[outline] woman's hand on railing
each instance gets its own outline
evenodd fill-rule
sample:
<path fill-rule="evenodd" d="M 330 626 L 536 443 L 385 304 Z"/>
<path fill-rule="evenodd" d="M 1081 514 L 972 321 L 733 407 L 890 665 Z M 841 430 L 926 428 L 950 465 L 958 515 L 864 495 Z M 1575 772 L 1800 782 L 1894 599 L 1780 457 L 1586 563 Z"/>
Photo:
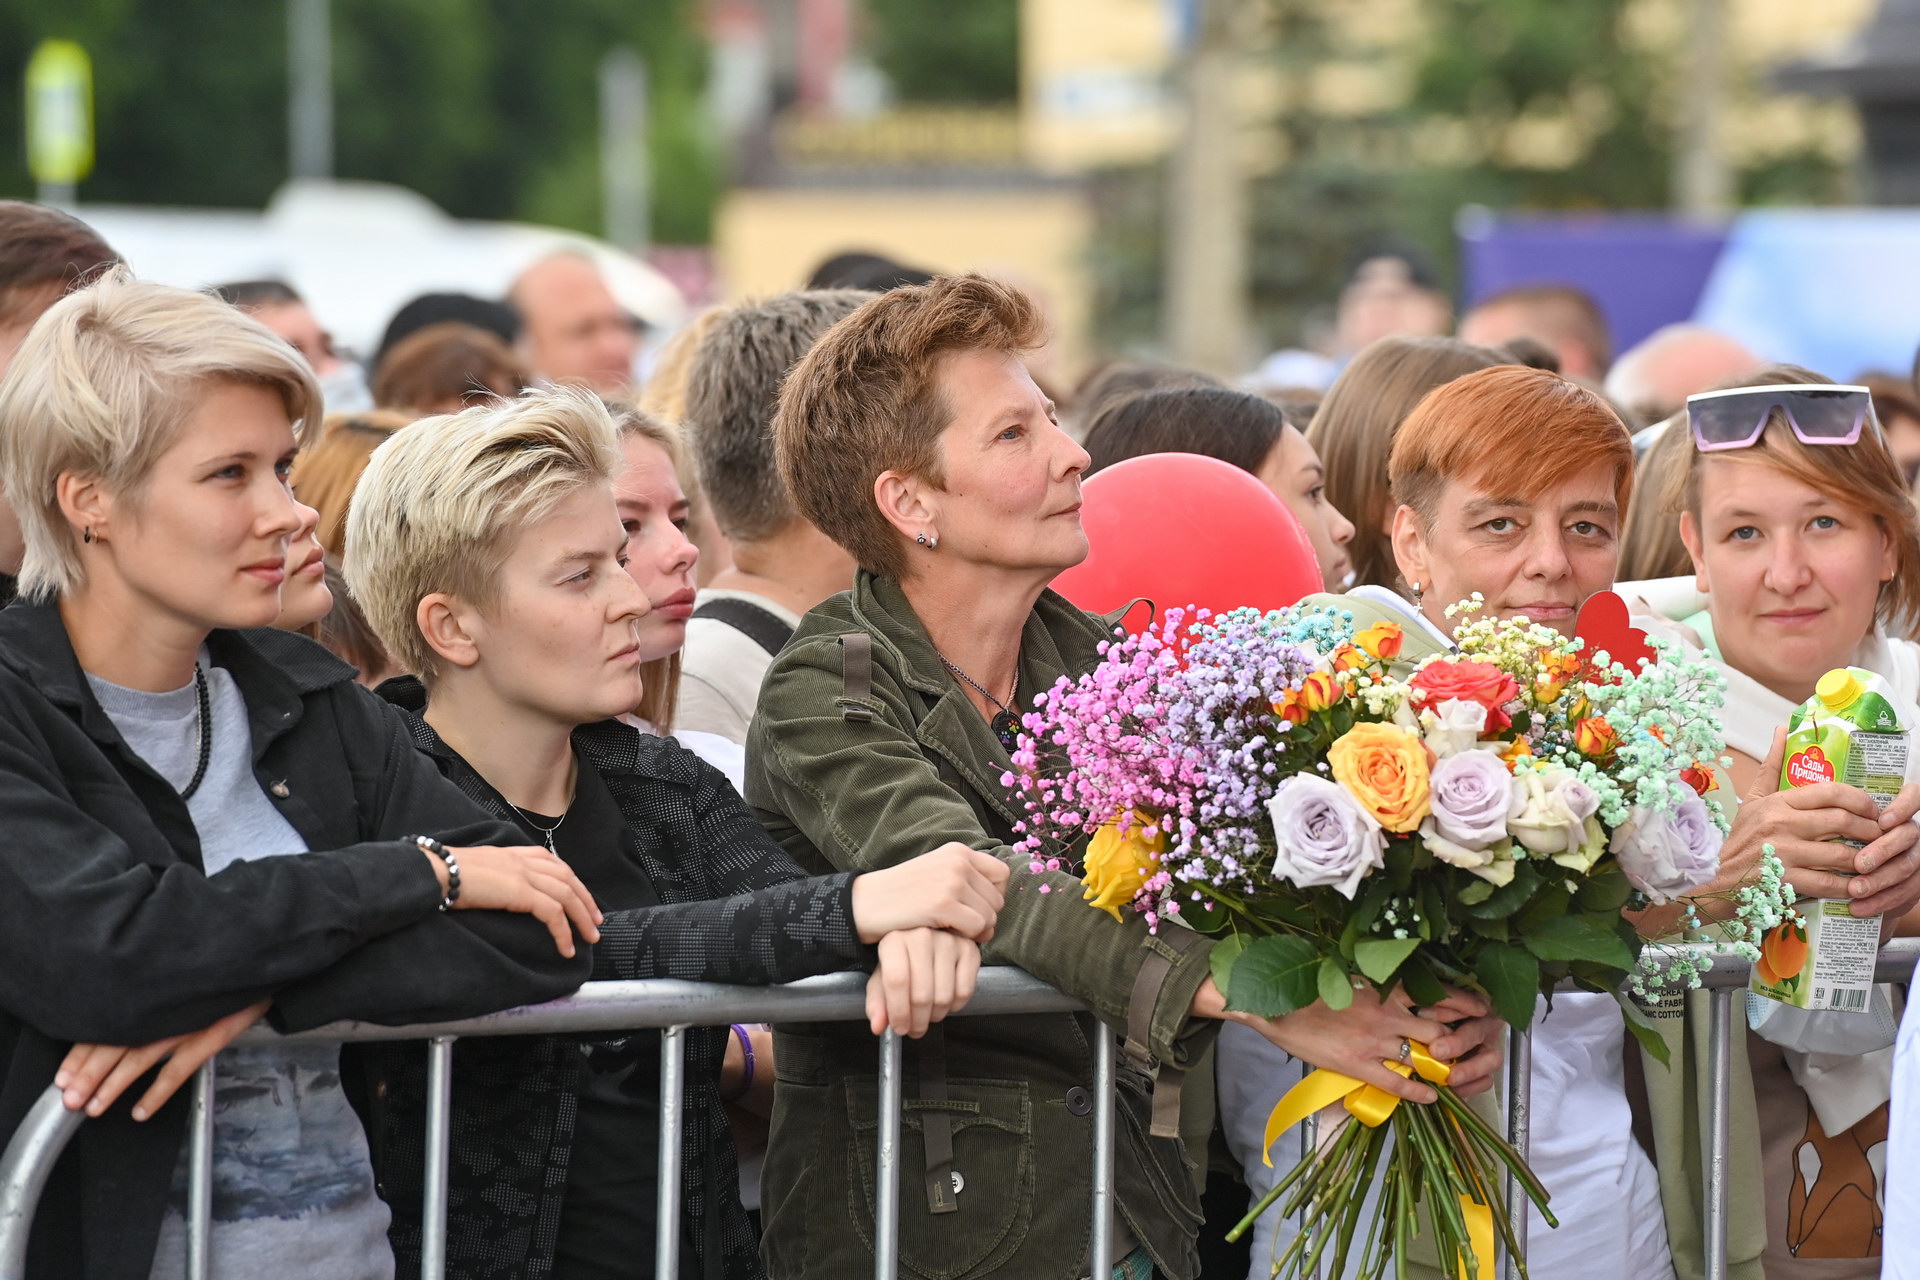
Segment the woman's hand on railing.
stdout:
<path fill-rule="evenodd" d="M 964 1007 L 973 996 L 980 964 L 980 949 L 977 943 L 942 929 L 920 928 L 890 932 L 878 942 L 879 965 L 869 979 L 865 1001 L 870 1028 L 876 1036 L 888 1028 L 913 1038 L 923 1037 L 929 1026 Z"/>
<path fill-rule="evenodd" d="M 70 1110 L 84 1110 L 92 1118 L 103 1114 L 128 1087 L 164 1058 L 165 1062 L 152 1084 L 131 1111 L 134 1120 L 143 1121 L 156 1112 L 202 1065 L 230 1045 L 235 1038 L 265 1015 L 271 1001 L 263 1001 L 225 1017 L 198 1032 L 168 1038 L 137 1048 L 78 1043 L 72 1047 L 55 1076 L 54 1085 L 62 1090 L 64 1105 Z"/>
<path fill-rule="evenodd" d="M 459 866 L 461 890 L 454 909 L 491 909 L 533 915 L 550 929 L 561 955 L 571 958 L 575 954 L 574 929 L 590 944 L 599 941 L 598 925 L 604 918 L 591 895 L 568 864 L 544 848 L 528 847 L 473 847 L 448 850 Z M 444 861 L 431 854 L 424 854 L 432 864 L 445 894 L 449 876 Z"/>
<path fill-rule="evenodd" d="M 1011 869 L 1000 859 L 956 842 L 884 869 L 862 873 L 854 878 L 851 891 L 854 922 L 861 941 L 872 944 L 897 931 L 926 928 L 949 931 L 983 945 L 992 938 Z"/>

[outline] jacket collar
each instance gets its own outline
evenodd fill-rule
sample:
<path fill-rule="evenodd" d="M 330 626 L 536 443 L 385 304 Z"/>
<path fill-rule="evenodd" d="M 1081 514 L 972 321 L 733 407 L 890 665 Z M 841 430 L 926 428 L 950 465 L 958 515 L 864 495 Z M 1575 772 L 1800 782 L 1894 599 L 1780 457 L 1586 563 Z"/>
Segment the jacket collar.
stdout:
<path fill-rule="evenodd" d="M 272 739 L 299 720 L 304 696 L 352 680 L 354 669 L 306 637 L 269 628 L 243 630 L 215 630 L 206 641 L 213 663 L 229 671 L 247 703 L 256 761 Z M 119 735 L 96 701 L 78 662 L 56 603 L 16 603 L 0 611 L 0 664 L 12 668 L 54 703 L 75 712 L 83 728 L 98 741 L 119 742 Z"/>

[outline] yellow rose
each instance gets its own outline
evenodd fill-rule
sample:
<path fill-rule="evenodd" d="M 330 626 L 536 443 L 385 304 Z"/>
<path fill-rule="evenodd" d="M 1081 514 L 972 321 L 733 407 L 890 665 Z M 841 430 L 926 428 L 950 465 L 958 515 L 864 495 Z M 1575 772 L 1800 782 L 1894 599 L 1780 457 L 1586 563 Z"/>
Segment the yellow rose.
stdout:
<path fill-rule="evenodd" d="M 1090 842 L 1086 856 L 1083 883 L 1086 887 L 1084 900 L 1112 915 L 1116 921 L 1121 919 L 1120 907 L 1132 901 L 1146 881 L 1157 873 L 1165 841 L 1164 833 L 1158 833 L 1149 841 L 1142 832 L 1155 821 L 1151 816 L 1136 810 L 1124 835 L 1116 821 L 1100 827 Z"/>
<path fill-rule="evenodd" d="M 1298 692 L 1301 703 L 1311 712 L 1327 711 L 1345 696 L 1345 691 L 1333 675 L 1324 671 L 1313 671 L 1306 676 Z"/>
<path fill-rule="evenodd" d="M 1393 724 L 1368 722 L 1356 725 L 1332 744 L 1327 755 L 1332 774 L 1389 832 L 1404 833 L 1416 830 L 1430 811 L 1430 752 L 1416 735 Z"/>
<path fill-rule="evenodd" d="M 1399 656 L 1403 648 L 1404 633 L 1401 627 L 1389 622 L 1377 622 L 1355 636 L 1353 643 L 1376 659 L 1391 661 Z"/>

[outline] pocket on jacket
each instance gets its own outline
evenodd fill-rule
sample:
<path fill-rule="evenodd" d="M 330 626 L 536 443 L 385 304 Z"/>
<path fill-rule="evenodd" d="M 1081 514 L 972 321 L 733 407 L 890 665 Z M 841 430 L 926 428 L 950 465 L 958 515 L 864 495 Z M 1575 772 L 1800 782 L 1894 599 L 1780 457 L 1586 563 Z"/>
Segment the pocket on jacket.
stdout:
<path fill-rule="evenodd" d="M 955 1077 L 948 1081 L 946 1100 L 932 1101 L 914 1097 L 911 1083 L 903 1105 L 900 1151 L 900 1258 L 903 1272 L 930 1280 L 947 1280 L 1001 1266 L 1021 1248 L 1033 1220 L 1036 1166 L 1029 1089 L 1025 1081 Z M 851 1131 L 849 1161 L 858 1177 L 849 1188 L 849 1212 L 861 1240 L 872 1249 L 877 1131 L 877 1089 L 870 1081 L 847 1081 L 846 1100 Z M 927 1211 L 924 1130 L 925 1117 L 936 1112 L 947 1116 L 951 1125 L 957 1211 L 936 1215 Z"/>

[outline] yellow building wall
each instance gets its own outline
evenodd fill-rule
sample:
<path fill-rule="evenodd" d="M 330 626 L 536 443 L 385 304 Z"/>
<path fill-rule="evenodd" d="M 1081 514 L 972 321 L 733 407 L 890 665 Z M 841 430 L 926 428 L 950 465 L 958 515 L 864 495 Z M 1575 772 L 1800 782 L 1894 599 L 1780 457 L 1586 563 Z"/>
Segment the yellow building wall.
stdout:
<path fill-rule="evenodd" d="M 1025 290 L 1049 313 L 1054 341 L 1031 362 L 1052 390 L 1072 385 L 1088 356 L 1092 280 L 1086 262 L 1093 218 L 1083 195 L 1075 189 L 1007 190 L 736 189 L 725 198 L 715 222 L 715 252 L 724 287 L 732 300 L 765 296 L 801 287 L 816 266 L 834 253 L 858 249 L 881 253 L 943 274 L 977 270 Z"/>

